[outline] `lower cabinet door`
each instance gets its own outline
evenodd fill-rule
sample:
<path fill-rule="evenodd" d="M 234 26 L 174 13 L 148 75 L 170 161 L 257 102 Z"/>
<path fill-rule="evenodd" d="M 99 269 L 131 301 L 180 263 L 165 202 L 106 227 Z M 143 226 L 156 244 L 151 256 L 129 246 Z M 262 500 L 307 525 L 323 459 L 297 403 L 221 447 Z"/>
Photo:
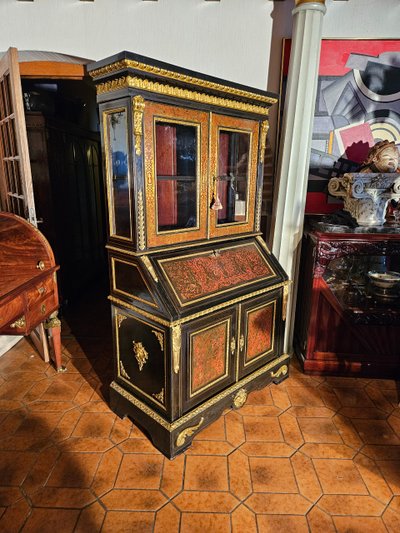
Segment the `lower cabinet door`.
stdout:
<path fill-rule="evenodd" d="M 235 308 L 228 308 L 222 312 L 213 314 L 203 319 L 199 319 L 189 323 L 182 328 L 182 347 L 184 348 L 182 389 L 183 411 L 186 412 L 196 405 L 211 397 L 231 384 L 235 381 L 235 362 L 237 340 L 236 335 L 236 320 L 237 314 Z"/>
<path fill-rule="evenodd" d="M 154 324 L 141 318 L 133 317 L 124 310 L 114 307 L 113 311 L 117 375 L 117 380 L 126 388 L 131 389 L 134 394 L 151 405 L 165 411 L 167 407 L 168 390 L 167 385 L 167 332 L 158 324 Z"/>
<path fill-rule="evenodd" d="M 281 354 L 282 344 L 283 325 L 282 316 L 282 289 L 280 289 L 249 301 L 241 305 L 241 311 L 239 345 L 239 379 L 257 369 L 271 360 Z"/>

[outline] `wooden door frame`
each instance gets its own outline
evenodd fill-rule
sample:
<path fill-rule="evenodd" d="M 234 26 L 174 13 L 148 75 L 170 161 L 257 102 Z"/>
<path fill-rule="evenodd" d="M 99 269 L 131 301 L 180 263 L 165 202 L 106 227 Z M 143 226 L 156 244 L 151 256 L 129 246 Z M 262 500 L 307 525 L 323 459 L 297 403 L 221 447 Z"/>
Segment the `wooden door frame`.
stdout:
<path fill-rule="evenodd" d="M 21 183 L 23 191 L 25 207 L 25 218 L 34 225 L 37 226 L 30 161 L 26 129 L 21 81 L 19 68 L 18 51 L 16 48 L 10 47 L 6 53 L 0 60 L 0 78 L 8 74 L 10 82 L 9 86 L 12 103 L 13 113 L 9 116 L 13 116 L 15 128 L 15 135 L 17 146 L 17 150 L 20 166 Z M 7 203 L 5 196 L 5 181 L 3 181 L 1 188 L 2 190 L 3 200 Z"/>

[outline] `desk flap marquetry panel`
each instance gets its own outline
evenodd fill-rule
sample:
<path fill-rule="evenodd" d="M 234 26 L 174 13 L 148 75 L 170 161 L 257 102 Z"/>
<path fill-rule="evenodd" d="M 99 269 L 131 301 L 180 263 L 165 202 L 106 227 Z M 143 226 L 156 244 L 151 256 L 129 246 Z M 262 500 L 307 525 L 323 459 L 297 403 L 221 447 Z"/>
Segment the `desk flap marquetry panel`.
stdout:
<path fill-rule="evenodd" d="M 281 273 L 274 263 L 274 259 L 263 250 L 254 239 L 240 242 L 241 243 L 224 244 L 217 248 L 208 246 L 167 257 L 161 254 L 155 257 L 155 261 L 165 279 L 174 299 L 180 307 L 185 308 L 210 300 L 214 301 L 232 298 L 241 292 L 257 287 L 271 285 L 282 280 Z"/>

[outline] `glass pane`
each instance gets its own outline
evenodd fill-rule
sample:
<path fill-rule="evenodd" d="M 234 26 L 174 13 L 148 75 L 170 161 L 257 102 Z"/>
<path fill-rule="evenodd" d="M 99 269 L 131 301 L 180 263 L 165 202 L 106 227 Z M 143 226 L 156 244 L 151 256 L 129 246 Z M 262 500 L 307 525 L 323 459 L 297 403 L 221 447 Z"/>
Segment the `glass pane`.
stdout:
<path fill-rule="evenodd" d="M 217 223 L 219 225 L 228 223 L 245 221 L 247 217 L 247 201 L 250 137 L 250 133 L 245 133 L 226 130 L 219 130 L 219 137 L 218 165 L 217 188 L 217 201 L 219 205 Z"/>
<path fill-rule="evenodd" d="M 111 112 L 107 115 L 109 144 L 109 169 L 108 169 L 110 184 L 110 188 L 112 192 L 112 203 L 114 205 L 109 207 L 113 210 L 113 227 L 111 230 L 112 234 L 124 237 L 130 238 L 131 234 L 130 225 L 130 197 L 128 167 L 127 125 L 127 114 L 126 110 Z"/>
<path fill-rule="evenodd" d="M 158 231 L 164 231 L 197 227 L 197 127 L 172 123 L 156 122 L 156 162 Z"/>

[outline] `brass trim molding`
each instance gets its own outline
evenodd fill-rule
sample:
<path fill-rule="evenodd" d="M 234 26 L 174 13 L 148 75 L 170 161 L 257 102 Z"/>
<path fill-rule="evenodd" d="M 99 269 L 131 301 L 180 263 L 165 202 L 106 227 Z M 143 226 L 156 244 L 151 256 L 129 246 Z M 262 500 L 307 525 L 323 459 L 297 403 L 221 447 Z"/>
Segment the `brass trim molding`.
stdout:
<path fill-rule="evenodd" d="M 163 84 L 145 79 L 129 76 L 123 77 L 102 83 L 96 86 L 97 95 L 99 95 L 127 88 L 131 88 L 155 93 L 192 101 L 243 111 L 268 116 L 269 112 L 268 108 L 262 107 L 257 105 L 228 99 L 220 97 L 193 91 L 174 86 Z M 273 103 L 278 101 L 274 99 Z"/>
<path fill-rule="evenodd" d="M 172 354 L 173 358 L 173 369 L 175 374 L 179 374 L 180 365 L 181 343 L 181 329 L 180 325 L 174 325 L 171 329 Z"/>
<path fill-rule="evenodd" d="M 158 282 L 158 278 L 154 269 L 153 265 L 152 265 L 148 256 L 144 255 L 142 256 L 140 256 L 140 258 L 154 280 L 156 282 Z"/>
<path fill-rule="evenodd" d="M 116 314 L 116 318 L 117 324 L 118 329 L 119 329 L 122 323 L 127 317 L 126 315 Z"/>
<path fill-rule="evenodd" d="M 127 372 L 124 366 L 122 361 L 120 359 L 119 363 L 120 367 L 120 375 L 125 378 L 131 381 L 131 378 Z"/>
<path fill-rule="evenodd" d="M 26 325 L 26 320 L 24 315 L 21 317 L 11 324 L 10 323 L 10 328 L 19 328 L 17 329 L 24 328 Z"/>
<path fill-rule="evenodd" d="M 243 406 L 245 404 L 248 395 L 246 390 L 243 388 L 244 389 L 240 389 L 236 394 L 233 401 L 235 408 L 239 408 Z"/>
<path fill-rule="evenodd" d="M 47 320 L 46 320 L 44 325 L 45 329 L 49 329 L 62 326 L 61 325 L 61 322 L 59 318 L 58 317 L 58 311 L 55 311 L 55 312 L 51 314 Z"/>
<path fill-rule="evenodd" d="M 285 321 L 287 317 L 288 298 L 289 294 L 289 289 L 290 283 L 291 282 L 287 281 L 284 286 L 283 289 L 282 312 L 282 320 Z"/>
<path fill-rule="evenodd" d="M 111 295 L 107 298 L 112 302 L 123 307 L 130 309 L 137 313 L 163 325 L 170 327 L 183 324 L 200 317 L 213 313 L 213 312 L 230 306 L 243 301 L 276 289 L 284 286 L 289 282 L 285 281 L 245 295 L 206 309 L 175 321 L 168 322 L 164 319 L 149 313 L 137 307 L 122 301 Z"/>
<path fill-rule="evenodd" d="M 258 190 L 258 192 L 256 200 L 255 221 L 255 230 L 258 231 L 260 230 L 261 220 L 262 199 L 263 189 L 261 185 L 259 192 Z"/>
<path fill-rule="evenodd" d="M 204 417 L 201 417 L 201 418 L 197 425 L 189 427 L 180 432 L 176 440 L 176 444 L 178 447 L 183 446 L 185 442 L 187 437 L 192 436 L 200 427 L 204 421 Z"/>
<path fill-rule="evenodd" d="M 117 244 L 114 246 L 106 243 L 105 248 L 108 250 L 122 252 L 126 255 L 130 255 L 136 257 L 140 257 L 145 255 L 162 253 L 166 251 L 181 250 L 182 248 L 182 244 L 167 247 L 163 246 L 162 248 L 158 247 L 142 252 L 138 252 L 117 247 Z M 238 239 L 238 236 L 239 235 L 230 235 L 230 236 L 207 239 L 208 243 L 215 244 L 232 240 Z M 262 233 L 254 231 L 244 235 L 239 236 L 241 238 L 254 237 L 258 238 L 262 236 Z M 199 246 L 199 242 L 192 242 L 185 244 L 184 248 L 191 248 Z"/>
<path fill-rule="evenodd" d="M 135 141 L 135 151 L 136 155 L 140 156 L 142 152 L 141 146 L 142 142 L 143 132 L 143 115 L 145 106 L 145 102 L 143 96 L 138 95 L 133 98 L 133 121 Z"/>
<path fill-rule="evenodd" d="M 245 345 L 245 339 L 243 334 L 241 334 L 239 342 L 239 350 L 242 351 Z"/>
<path fill-rule="evenodd" d="M 286 375 L 288 372 L 288 367 L 287 365 L 283 365 L 275 372 L 271 371 L 271 377 L 276 378 L 281 376 L 282 375 Z"/>
<path fill-rule="evenodd" d="M 271 254 L 271 252 L 266 243 L 260 234 L 256 238 L 257 242 L 266 250 L 269 255 Z"/>
<path fill-rule="evenodd" d="M 227 396 L 234 393 L 239 389 L 243 387 L 254 379 L 268 372 L 274 367 L 287 360 L 289 356 L 286 354 L 283 355 L 251 374 L 245 377 L 245 378 L 216 395 L 187 414 L 181 417 L 173 423 L 170 423 L 149 407 L 123 388 L 117 383 L 113 381 L 110 386 L 112 388 L 136 407 L 158 423 L 170 433 L 185 424 L 214 405 Z"/>
<path fill-rule="evenodd" d="M 162 404 L 164 405 L 164 388 L 162 388 L 160 392 L 161 393 L 153 393 L 152 396 L 156 399 Z"/>
<path fill-rule="evenodd" d="M 144 250 L 146 246 L 145 229 L 145 219 L 144 208 L 143 191 L 140 189 L 137 194 L 137 218 L 138 226 L 137 230 L 138 246 L 139 250 Z"/>
<path fill-rule="evenodd" d="M 160 324 L 167 327 L 171 326 L 171 322 L 170 322 L 155 315 L 145 311 L 133 305 L 123 301 L 109 294 L 108 298 L 112 303 L 122 307 L 123 308 L 131 310 L 144 317 Z"/>
<path fill-rule="evenodd" d="M 155 74 L 171 80 L 194 84 L 200 87 L 208 89 L 215 90 L 241 97 L 249 98 L 272 105 L 278 101 L 277 98 L 256 94 L 251 92 L 210 81 L 158 67 L 139 62 L 131 59 L 125 59 L 92 71 L 89 75 L 93 78 L 114 73 L 125 68 L 132 68 L 147 73 Z"/>
<path fill-rule="evenodd" d="M 264 121 L 261 123 L 260 130 L 260 146 L 259 159 L 260 163 L 264 163 L 264 157 L 266 146 L 267 132 L 268 134 L 269 125 L 268 121 Z"/>
<path fill-rule="evenodd" d="M 162 351 L 164 351 L 164 334 L 160 331 L 152 330 L 152 332 L 156 337 L 160 345 Z"/>
<path fill-rule="evenodd" d="M 235 337 L 232 337 L 231 340 L 230 345 L 231 351 L 231 353 L 233 356 L 236 350 L 236 341 Z"/>
<path fill-rule="evenodd" d="M 148 353 L 141 342 L 132 341 L 133 349 L 133 351 L 139 367 L 139 371 L 142 371 L 143 367 L 147 361 L 148 359 Z"/>

